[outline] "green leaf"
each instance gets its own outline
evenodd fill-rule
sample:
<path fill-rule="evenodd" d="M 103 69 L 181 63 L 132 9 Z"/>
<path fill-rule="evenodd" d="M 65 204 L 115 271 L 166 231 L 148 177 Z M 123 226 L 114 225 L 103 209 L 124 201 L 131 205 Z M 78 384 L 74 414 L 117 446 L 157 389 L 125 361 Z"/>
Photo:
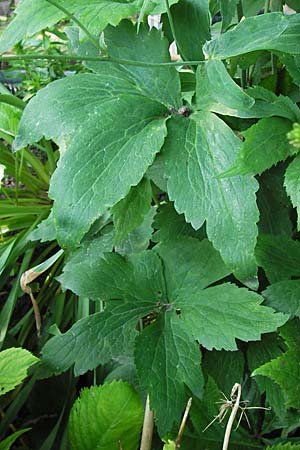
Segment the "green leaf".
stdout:
<path fill-rule="evenodd" d="M 132 301 L 147 301 L 153 304 L 161 298 L 166 298 L 161 262 L 158 256 L 153 252 L 143 252 L 130 255 L 125 258 L 116 253 L 105 253 L 111 244 L 111 235 L 106 235 L 98 241 L 99 245 L 92 250 L 94 251 L 90 254 L 89 247 L 84 247 L 84 253 L 80 253 L 69 261 L 64 268 L 64 272 L 59 278 L 64 288 L 70 289 L 78 295 L 94 299 L 101 298 L 102 300 L 121 299 Z M 89 255 L 89 258 L 82 259 L 85 255 Z M 91 246 L 94 245 L 92 240 Z"/>
<path fill-rule="evenodd" d="M 198 341 L 209 350 L 214 349 L 237 350 L 236 339 L 248 341 L 261 339 L 261 334 L 273 331 L 287 321 L 288 316 L 279 313 L 274 315 L 274 310 L 264 306 L 260 306 L 263 300 L 261 296 L 244 288 L 239 288 L 235 285 L 227 283 L 220 285 L 211 287 L 203 291 L 189 295 L 189 292 L 182 293 L 175 301 L 176 307 L 180 309 L 182 322 L 193 335 L 194 339 Z"/>
<path fill-rule="evenodd" d="M 140 398 L 131 386 L 127 383 L 120 381 L 110 383 L 99 386 L 94 386 L 90 388 L 86 388 L 81 391 L 80 396 L 75 402 L 71 410 L 68 427 L 71 450 L 93 450 L 97 449 L 106 450 L 120 450 L 120 445 L 127 450 L 136 450 L 139 441 L 141 428 L 143 421 L 143 409 Z"/>
<path fill-rule="evenodd" d="M 291 199 L 293 207 L 297 209 L 297 226 L 298 232 L 300 229 L 300 178 L 299 174 L 300 164 L 300 157 L 298 156 L 291 162 L 287 168 L 285 175 L 285 179 L 284 183 L 287 193 Z M 299 149 L 295 149 L 296 151 Z"/>
<path fill-rule="evenodd" d="M 300 243 L 292 239 L 285 235 L 259 235 L 258 242 L 255 251 L 256 259 L 259 266 L 263 267 L 270 283 L 274 283 L 278 281 L 288 280 L 293 276 L 300 277 L 300 271 L 299 263 L 300 253 Z"/>
<path fill-rule="evenodd" d="M 207 239 L 199 241 L 190 237 L 183 236 L 179 239 L 162 243 L 155 248 L 164 262 L 164 274 L 167 285 L 167 290 L 170 296 L 169 301 L 171 303 L 180 295 L 184 295 L 187 291 L 189 296 L 192 293 L 198 292 L 215 282 L 225 277 L 230 274 L 230 270 L 226 267 L 219 254 Z"/>
<path fill-rule="evenodd" d="M 115 250 L 122 255 L 129 255 L 129 254 L 142 252 L 149 247 L 149 243 L 152 237 L 153 231 L 153 221 L 157 210 L 153 207 L 151 207 L 144 219 L 141 225 L 128 234 L 126 238 L 122 241 L 121 241 L 119 245 L 115 246 Z"/>
<path fill-rule="evenodd" d="M 300 86 L 300 57 L 299 55 L 295 55 L 283 53 L 278 53 L 280 60 L 285 66 L 288 72 L 292 78 L 294 83 L 298 86 Z"/>
<path fill-rule="evenodd" d="M 197 231 L 192 228 L 190 224 L 186 222 L 183 215 L 179 215 L 176 211 L 172 202 L 167 203 L 159 206 L 158 212 L 155 217 L 154 226 L 157 230 L 153 236 L 153 241 L 156 242 L 165 242 L 165 241 L 178 239 L 184 236 L 189 236 L 201 239 L 201 238 L 205 237 L 205 233 L 203 229 Z"/>
<path fill-rule="evenodd" d="M 0 351 L 0 395 L 2 395 L 9 391 L 13 389 L 23 381 L 27 377 L 28 369 L 39 360 L 33 355 L 28 351 L 24 349 L 20 348 L 15 348 L 13 347 L 6 350 Z"/>
<path fill-rule="evenodd" d="M 254 17 L 250 17 L 240 22 L 237 26 L 206 43 L 203 48 L 204 52 L 207 58 L 226 59 L 235 56 L 253 51 L 262 50 L 279 51 L 294 54 L 299 54 L 300 50 L 297 46 L 300 36 L 300 19 L 297 14 L 293 15 L 285 15 L 275 12 Z"/>
<path fill-rule="evenodd" d="M 108 27 L 105 32 L 105 41 L 109 56 L 116 58 L 125 59 L 143 62 L 170 62 L 169 43 L 162 33 L 154 28 L 149 31 L 148 27 L 143 25 L 140 27 L 138 35 L 135 27 L 129 20 L 125 20 L 116 28 L 112 27 Z M 124 79 L 128 80 L 129 83 L 134 84 L 148 97 L 163 104 L 168 108 L 173 108 L 177 109 L 181 106 L 180 85 L 180 79 L 177 70 L 173 67 L 143 67 L 123 65 L 107 64 L 103 68 L 103 63 L 98 63 L 97 70 L 101 73 L 106 73 L 109 78 L 112 72 L 118 74 Z M 97 66 L 91 66 L 95 69 Z"/>
<path fill-rule="evenodd" d="M 30 236 L 30 240 L 34 241 L 39 240 L 42 242 L 46 242 L 55 240 L 56 238 L 56 232 L 54 220 L 53 215 L 53 211 L 51 211 L 48 217 L 41 222 L 39 224 L 36 229 L 31 232 Z"/>
<path fill-rule="evenodd" d="M 175 201 L 175 208 L 180 213 L 184 213 L 186 219 L 195 229 L 199 229 L 206 219 L 207 235 L 230 269 L 242 280 L 253 280 L 256 274 L 256 264 L 254 258 L 254 248 L 256 243 L 258 214 L 255 193 L 257 189 L 257 182 L 251 177 L 239 177 L 223 179 L 218 178 L 219 174 L 225 170 L 231 164 L 240 147 L 240 141 L 226 124 L 215 115 L 207 112 L 197 112 L 188 119 L 184 118 L 172 118 L 168 123 L 169 134 L 165 144 L 163 154 L 166 166 L 166 173 L 168 177 L 168 192 L 170 199 Z"/>
<path fill-rule="evenodd" d="M 154 411 L 158 422 L 158 430 L 161 437 L 170 431 L 174 422 L 179 423 L 188 399 L 185 386 L 189 388 L 195 396 L 201 397 L 203 385 L 203 377 L 200 368 L 201 354 L 197 344 L 186 330 L 175 311 L 171 310 L 161 314 L 154 324 L 147 326 L 136 340 L 135 356 L 138 375 L 141 385 L 149 394 L 151 407 Z M 165 413 L 170 410 L 170 414 Z"/>
<path fill-rule="evenodd" d="M 272 334 L 267 334 L 262 337 L 261 341 L 257 342 L 249 342 L 247 350 L 247 360 L 250 371 L 252 372 L 260 366 L 280 356 L 283 352 L 282 347 L 284 346 L 282 340 L 279 335 L 274 333 Z M 262 376 L 256 376 L 255 379 L 261 394 L 265 393 L 267 402 L 279 417 L 284 417 L 286 413 L 286 409 L 284 405 L 284 398 L 279 386 L 270 379 Z"/>
<path fill-rule="evenodd" d="M 222 174 L 228 176 L 250 174 L 259 174 L 263 172 L 279 162 L 284 160 L 293 155 L 297 151 L 294 147 L 290 145 L 287 138 L 287 134 L 291 127 L 291 122 L 283 118 L 271 117 L 262 119 L 248 129 L 244 134 L 245 139 L 238 154 L 234 165 Z"/>
<path fill-rule="evenodd" d="M 182 54 L 187 60 L 199 60 L 203 59 L 202 47 L 205 42 L 210 39 L 210 27 L 209 4 L 209 0 L 182 0 L 177 4 L 172 7 L 171 12 L 176 32 L 177 43 Z"/>
<path fill-rule="evenodd" d="M 260 188 L 257 194 L 257 202 L 260 213 L 260 220 L 258 225 L 260 234 L 271 234 L 280 235 L 284 234 L 291 237 L 292 233 L 292 223 L 290 217 L 290 203 L 283 186 L 283 172 L 282 167 L 279 166 L 263 173 L 263 175 L 259 177 Z"/>
<path fill-rule="evenodd" d="M 246 90 L 247 94 L 255 99 L 255 104 L 252 106 L 249 117 L 264 117 L 277 116 L 286 118 L 292 121 L 300 121 L 300 111 L 297 105 L 288 96 L 280 95 L 278 96 L 272 92 L 266 89 L 261 86 L 254 86 L 256 87 L 251 87 Z"/>
<path fill-rule="evenodd" d="M 69 136 L 69 144 L 67 150 L 61 158 L 58 167 L 51 181 L 50 196 L 55 200 L 53 212 L 59 242 L 64 246 L 76 246 L 93 222 L 128 193 L 131 186 L 138 184 L 147 168 L 153 161 L 156 153 L 161 149 L 166 133 L 165 118 L 158 118 L 166 111 L 162 106 L 140 95 L 125 81 L 98 75 L 85 74 L 63 79 L 53 83 L 39 93 L 30 103 L 23 116 L 16 145 L 21 147 L 27 142 L 39 141 L 43 134 L 49 137 L 58 137 L 63 134 Z M 47 110 L 40 113 L 45 104 L 47 104 Z M 94 194 L 101 191 L 101 196 Z M 80 152 L 84 146 L 85 152 Z M 39 121 L 37 116 L 41 113 Z M 115 131 L 111 134 L 112 127 Z"/>
<path fill-rule="evenodd" d="M 6 438 L 0 442 L 0 450 L 9 450 L 13 444 L 20 436 L 26 432 L 31 430 L 31 428 L 27 428 L 15 432 L 11 435 Z"/>
<path fill-rule="evenodd" d="M 224 392 L 229 399 L 232 386 L 237 382 L 242 382 L 244 374 L 245 363 L 245 359 L 243 354 L 240 350 L 236 351 L 218 351 L 214 350 L 205 353 L 203 361 L 203 371 L 213 378 L 217 384 L 219 391 Z"/>
<path fill-rule="evenodd" d="M 5 132 L 13 136 L 16 135 L 21 115 L 21 111 L 17 108 L 11 105 L 3 103 L 0 103 L 0 130 Z"/>
<path fill-rule="evenodd" d="M 222 19 L 222 32 L 226 31 L 226 30 L 230 25 L 236 14 L 236 9 L 239 2 L 239 0 L 220 0 L 220 7 Z"/>
<path fill-rule="evenodd" d="M 241 117 L 251 117 L 251 112 L 249 116 L 249 111 L 254 104 L 254 99 L 247 95 L 233 80 L 228 73 L 223 63 L 217 60 L 209 60 L 200 65 L 197 70 L 197 83 L 196 88 L 197 104 L 198 108 L 202 110 L 211 111 L 226 115 Z"/>
<path fill-rule="evenodd" d="M 294 445 L 290 443 L 285 443 L 287 444 L 279 444 L 267 447 L 266 450 L 300 450 L 300 444 L 296 445 Z"/>
<path fill-rule="evenodd" d="M 122 302 L 116 300 L 112 305 L 108 305 L 104 312 L 94 314 L 80 320 L 73 325 L 66 333 L 55 336 L 48 341 L 42 350 L 42 363 L 38 374 L 40 378 L 47 378 L 54 374 L 58 374 L 67 370 L 74 365 L 74 375 L 78 376 L 97 367 L 98 365 L 107 363 L 113 358 L 121 356 L 131 356 L 133 349 L 133 344 L 137 334 L 135 328 L 139 318 L 150 312 L 154 307 L 148 303 L 140 301 L 139 303 Z"/>
<path fill-rule="evenodd" d="M 291 316 L 296 316 L 300 318 L 300 280 L 289 280 L 287 281 L 282 281 L 271 285 L 262 293 L 265 298 L 265 304 L 271 307 L 277 311 L 282 312 Z"/>
<path fill-rule="evenodd" d="M 281 388 L 286 400 L 285 402 L 286 406 L 300 409 L 300 387 L 297 381 L 300 377 L 300 358 L 299 319 L 292 320 L 294 321 L 289 322 L 281 329 L 280 334 L 284 339 L 288 346 L 288 350 L 282 355 L 258 368 L 253 372 L 252 376 L 261 375 L 270 378 L 278 384 Z"/>
<path fill-rule="evenodd" d="M 174 441 L 168 440 L 164 445 L 163 450 L 175 450 L 175 443 Z"/>
<path fill-rule="evenodd" d="M 45 28 L 50 27 L 65 17 L 66 14 L 45 0 L 23 0 L 16 9 L 16 16 L 3 33 L 0 40 L 0 53 L 4 53 L 25 37 L 31 36 Z M 109 24 L 116 26 L 124 18 L 136 15 L 140 10 L 142 1 L 136 0 L 129 0 L 125 2 L 116 0 L 94 0 L 87 2 L 84 0 L 62 0 L 58 3 L 70 12 L 75 14 L 91 33 L 97 35 Z M 165 9 L 161 7 L 161 2 L 151 1 L 148 8 L 148 12 L 152 11 L 157 14 L 154 10 L 161 12 Z"/>
<path fill-rule="evenodd" d="M 137 186 L 132 188 L 127 196 L 115 205 L 112 209 L 115 231 L 115 243 L 119 243 L 123 239 L 133 230 L 142 224 L 145 216 L 150 208 L 152 199 L 152 192 L 150 180 L 143 178 Z"/>

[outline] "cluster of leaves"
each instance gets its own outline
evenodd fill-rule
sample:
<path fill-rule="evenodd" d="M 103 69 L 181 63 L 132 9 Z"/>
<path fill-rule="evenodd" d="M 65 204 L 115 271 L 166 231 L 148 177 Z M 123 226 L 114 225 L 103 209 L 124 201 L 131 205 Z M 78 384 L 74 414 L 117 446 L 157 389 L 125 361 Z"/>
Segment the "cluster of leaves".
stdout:
<path fill-rule="evenodd" d="M 183 449 L 220 449 L 224 432 L 216 422 L 203 435 L 202 430 L 218 413 L 217 404 L 221 390 L 229 395 L 234 382 L 242 383 L 244 396 L 257 406 L 271 406 L 271 411 L 248 410 L 252 430 L 243 426 L 232 435 L 231 448 L 297 449 L 299 445 L 299 376 L 300 246 L 298 235 L 300 224 L 299 128 L 300 114 L 298 106 L 300 79 L 300 15 L 283 15 L 281 1 L 191 0 L 105 1 L 23 0 L 0 40 L 0 53 L 65 18 L 74 23 L 67 31 L 70 54 L 19 54 L 0 58 L 10 60 L 44 58 L 85 62 L 85 73 L 71 74 L 49 84 L 26 103 L 13 144 L 15 155 L 3 150 L 7 158 L 27 158 L 27 176 L 50 183 L 45 215 L 28 219 L 29 239 L 48 243 L 43 258 L 62 248 L 67 256 L 64 265 L 59 257 L 49 283 L 58 303 L 48 315 L 46 288 L 37 297 L 46 322 L 40 340 L 29 347 L 41 352 L 40 362 L 32 368 L 33 375 L 15 395 L 9 408 L 4 402 L 5 419 L 0 432 L 14 419 L 36 387 L 46 382 L 67 386 L 55 425 L 39 448 L 86 449 L 102 448 L 136 450 L 142 419 L 140 400 L 149 395 L 158 435 L 166 441 L 165 449 L 174 448 L 173 439 L 189 395 L 193 397 L 191 422 L 182 443 Z M 78 377 L 87 385 L 121 379 L 133 384 L 139 396 L 127 384 L 115 383 L 84 391 L 71 410 L 68 439 L 65 425 L 74 398 Z M 11 276 L 10 255 L 22 236 L 14 235 L 9 227 L 1 249 L 0 263 Z M 4 346 L 9 348 L 11 335 L 24 347 L 25 340 L 21 331 L 26 319 L 6 333 L 17 295 L 15 289 L 6 321 Z M 48 174 L 41 162 L 36 163 L 27 146 L 40 147 L 46 151 Z M 161 29 L 150 30 L 145 20 L 149 14 L 161 14 Z M 169 45 L 175 40 L 180 60 L 170 61 Z M 287 2 L 295 10 L 300 9 L 298 0 Z M 221 13 L 221 22 L 212 23 L 217 12 Z M 54 202 L 48 218 L 41 222 L 50 209 L 49 199 Z M 27 269 L 30 256 L 18 274 Z M 58 150 L 61 156 L 54 171 Z M 113 434 L 103 432 L 113 427 Z"/>

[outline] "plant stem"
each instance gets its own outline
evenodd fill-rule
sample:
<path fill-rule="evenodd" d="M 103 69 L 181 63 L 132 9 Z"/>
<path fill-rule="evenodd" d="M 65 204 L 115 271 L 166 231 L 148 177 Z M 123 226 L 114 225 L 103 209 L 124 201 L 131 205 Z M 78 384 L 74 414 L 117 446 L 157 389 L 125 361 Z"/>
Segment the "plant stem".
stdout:
<path fill-rule="evenodd" d="M 45 0 L 63 12 L 70 18 L 71 18 L 86 35 L 95 46 L 97 49 L 101 51 L 101 48 L 99 43 L 97 40 L 82 23 L 82 22 L 77 19 L 73 14 L 54 0 Z"/>
<path fill-rule="evenodd" d="M 272 10 L 273 12 L 278 11 L 282 11 L 283 4 L 282 0 L 272 0 Z"/>
<path fill-rule="evenodd" d="M 264 9 L 264 14 L 268 13 L 270 8 L 270 0 L 265 0 Z"/>
<path fill-rule="evenodd" d="M 183 417 L 180 427 L 175 443 L 175 449 L 177 450 L 180 448 L 180 444 L 182 436 L 188 416 L 191 406 L 192 402 L 192 398 L 189 398 L 185 411 Z"/>
<path fill-rule="evenodd" d="M 149 395 L 147 395 L 145 410 L 143 427 L 142 434 L 140 450 L 151 450 L 152 438 L 153 434 L 154 422 L 154 415 L 150 408 L 150 404 Z"/>
<path fill-rule="evenodd" d="M 177 49 L 183 60 L 185 60 L 186 59 L 180 46 L 177 35 L 176 34 L 175 28 L 169 4 L 169 0 L 165 0 L 165 2 L 166 10 L 170 26 L 171 32 L 173 36 Z"/>
<path fill-rule="evenodd" d="M 231 432 L 234 420 L 238 411 L 241 397 L 241 385 L 237 383 L 235 383 L 232 389 L 231 394 L 231 399 L 235 396 L 235 392 L 237 391 L 237 395 L 234 406 L 231 413 L 227 424 L 225 433 L 224 438 L 222 450 L 227 450 L 228 448 Z"/>
<path fill-rule="evenodd" d="M 126 65 L 132 66 L 143 67 L 158 67 L 181 66 L 188 66 L 205 64 L 203 60 L 187 61 L 172 61 L 163 63 L 155 62 L 146 62 L 131 60 L 104 57 L 90 56 L 68 55 L 56 55 L 30 54 L 25 55 L 0 56 L 0 61 L 7 61 L 5 62 L 14 61 L 43 60 L 80 61 L 94 61 L 106 63 Z"/>

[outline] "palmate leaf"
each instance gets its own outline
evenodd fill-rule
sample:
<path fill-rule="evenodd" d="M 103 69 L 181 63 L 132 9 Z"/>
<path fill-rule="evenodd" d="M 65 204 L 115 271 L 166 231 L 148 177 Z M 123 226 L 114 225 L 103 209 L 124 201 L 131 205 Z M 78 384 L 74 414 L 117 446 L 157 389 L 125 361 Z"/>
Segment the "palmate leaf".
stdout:
<path fill-rule="evenodd" d="M 296 54 L 300 54 L 300 49 L 297 45 L 300 35 L 300 19 L 298 15 L 285 15 L 275 12 L 254 17 L 250 17 L 241 22 L 234 28 L 206 43 L 203 48 L 205 54 L 207 58 L 225 59 L 242 54 L 259 50 L 275 50 L 287 53 Z"/>
<path fill-rule="evenodd" d="M 300 387 L 297 381 L 300 377 L 300 353 L 299 326 L 300 324 L 299 319 L 295 319 L 289 322 L 281 329 L 280 333 L 287 344 L 288 349 L 284 354 L 260 367 L 253 372 L 252 376 L 261 375 L 267 377 L 279 384 L 285 397 L 285 406 L 300 409 Z"/>
<path fill-rule="evenodd" d="M 170 199 L 174 200 L 176 210 L 180 213 L 184 213 L 186 219 L 195 229 L 199 229 L 206 219 L 207 235 L 230 269 L 242 280 L 253 280 L 256 275 L 256 265 L 254 257 L 254 248 L 256 243 L 258 214 L 255 193 L 258 187 L 256 180 L 252 177 L 238 177 L 223 179 L 217 178 L 233 161 L 240 148 L 241 142 L 224 122 L 212 113 L 206 112 L 198 112 L 187 118 L 172 118 L 168 123 L 168 137 L 165 143 L 163 155 L 165 162 L 168 179 L 168 192 Z"/>
<path fill-rule="evenodd" d="M 105 384 L 101 386 L 94 386 L 89 389 L 86 388 L 81 391 L 80 396 L 73 405 L 70 415 L 68 428 L 70 441 L 71 450 L 94 450 L 98 449 L 105 450 L 120 450 L 120 443 L 125 450 L 136 450 L 139 441 L 141 428 L 143 421 L 143 407 L 139 396 L 129 384 L 121 381 L 115 381 L 110 384 Z"/>
<path fill-rule="evenodd" d="M 261 333 L 272 331 L 285 322 L 288 317 L 260 305 L 263 298 L 257 294 L 230 284 L 206 287 L 226 276 L 229 272 L 218 253 L 207 240 L 200 241 L 189 236 L 181 239 L 161 243 L 151 250 L 122 257 L 115 253 L 99 255 L 96 250 L 88 264 L 79 264 L 75 256 L 70 259 L 62 276 L 63 287 L 72 289 L 78 294 L 107 300 L 107 307 L 103 313 L 93 315 L 78 322 L 66 333 L 50 339 L 43 349 L 41 376 L 65 371 L 75 363 L 75 373 L 80 374 L 123 354 L 130 355 L 137 335 L 136 326 L 139 319 L 151 313 L 153 323 L 141 332 L 136 340 L 135 360 L 140 382 L 150 394 L 151 406 L 157 415 L 160 432 L 164 434 L 180 416 L 189 396 L 183 387 L 183 382 L 197 395 L 201 394 L 202 378 L 200 367 L 200 353 L 197 341 L 209 348 L 236 350 L 235 338 L 246 340 L 258 340 Z M 168 407 L 173 412 L 167 419 L 164 413 Z M 158 378 L 164 387 L 158 387 Z"/>
<path fill-rule="evenodd" d="M 78 244 L 93 222 L 109 208 L 126 196 L 131 187 L 138 184 L 163 144 L 166 133 L 166 118 L 167 108 L 149 97 L 157 98 L 161 88 L 163 101 L 178 106 L 180 99 L 175 83 L 174 90 L 166 91 L 165 86 L 179 77 L 174 68 L 157 68 L 151 75 L 156 82 L 149 84 L 149 75 L 146 68 L 128 73 L 120 69 L 107 71 L 107 66 L 103 73 L 78 75 L 60 80 L 49 85 L 34 98 L 25 110 L 15 144 L 15 148 L 21 148 L 27 143 L 37 142 L 44 135 L 50 138 L 64 137 L 67 144 L 67 150 L 61 158 L 57 169 L 51 181 L 50 196 L 55 200 L 53 214 L 59 242 L 62 246 L 73 247 Z M 148 46 L 157 45 L 157 35 L 164 56 L 168 44 L 159 31 L 146 33 Z M 125 39 L 135 36 L 135 28 L 124 23 L 120 25 Z M 157 58 L 161 60 L 162 56 L 156 51 Z M 143 49 L 143 39 L 141 45 Z"/>

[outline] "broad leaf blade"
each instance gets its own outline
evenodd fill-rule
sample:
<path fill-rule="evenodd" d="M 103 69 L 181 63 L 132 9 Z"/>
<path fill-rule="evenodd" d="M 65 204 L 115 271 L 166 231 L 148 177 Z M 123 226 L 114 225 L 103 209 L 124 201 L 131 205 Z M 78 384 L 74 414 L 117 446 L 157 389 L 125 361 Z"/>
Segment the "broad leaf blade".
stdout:
<path fill-rule="evenodd" d="M 181 293 L 188 291 L 190 295 L 193 292 L 198 292 L 206 287 L 210 284 L 219 280 L 230 274 L 230 270 L 226 267 L 219 254 L 208 240 L 199 241 L 190 237 L 181 237 L 181 239 L 168 241 L 167 243 L 161 243 L 156 249 L 163 261 L 164 271 L 169 299 L 170 304 Z"/>
<path fill-rule="evenodd" d="M 51 181 L 50 196 L 55 200 L 53 211 L 58 239 L 62 246 L 73 247 L 78 244 L 93 222 L 109 208 L 126 196 L 131 186 L 137 185 L 163 144 L 166 133 L 165 118 L 165 107 L 140 95 L 130 83 L 112 76 L 108 80 L 106 76 L 86 74 L 63 79 L 50 85 L 36 96 L 25 110 L 16 142 L 18 149 L 27 143 L 37 142 L 43 134 L 49 137 L 66 137 L 69 144 L 67 150 L 61 158 L 58 167 Z"/>
<path fill-rule="evenodd" d="M 207 235 L 230 269 L 242 280 L 253 279 L 256 273 L 256 264 L 254 258 L 254 248 L 256 243 L 258 214 L 255 193 L 257 189 L 257 182 L 251 177 L 239 177 L 224 179 L 217 178 L 219 174 L 231 164 L 240 147 L 240 141 L 225 123 L 213 114 L 206 112 L 198 112 L 188 119 L 182 118 L 174 118 L 168 122 L 169 135 L 166 141 L 163 154 L 166 166 L 166 173 L 168 177 L 168 192 L 170 199 L 175 201 L 175 207 L 179 213 L 184 213 L 187 221 L 196 229 L 200 228 L 206 219 Z"/>
<path fill-rule="evenodd" d="M 254 99 L 247 95 L 231 78 L 222 62 L 217 60 L 209 60 L 200 65 L 197 70 L 197 86 L 196 88 L 197 104 L 198 109 L 215 112 L 220 114 L 241 117 L 249 117 L 249 111 L 254 104 Z"/>
<path fill-rule="evenodd" d="M 300 19 L 298 15 L 284 15 L 280 13 L 271 13 L 248 18 L 242 21 L 234 28 L 206 43 L 203 49 L 206 56 L 210 58 L 225 59 L 242 54 L 258 50 L 278 50 L 286 53 L 299 54 L 300 49 L 297 45 L 300 37 Z"/>
<path fill-rule="evenodd" d="M 254 125 L 247 129 L 244 134 L 245 140 L 242 144 L 240 151 L 233 166 L 226 171 L 223 175 L 228 176 L 250 174 L 260 174 L 279 162 L 284 160 L 293 155 L 297 150 L 288 143 L 287 134 L 290 131 L 291 125 L 290 121 L 282 118 L 272 117 L 262 119 Z"/>
<path fill-rule="evenodd" d="M 115 205 L 112 209 L 115 231 L 115 243 L 118 243 L 127 236 L 127 234 L 139 226 L 143 221 L 145 216 L 150 208 L 152 199 L 152 191 L 149 179 L 143 178 L 139 184 L 131 189 L 127 196 Z"/>
<path fill-rule="evenodd" d="M 95 247 L 89 258 L 81 259 L 83 253 L 75 254 L 66 265 L 60 279 L 63 287 L 70 289 L 78 295 L 97 299 L 108 300 L 121 299 L 133 301 L 146 301 L 153 305 L 160 300 L 164 301 L 166 297 L 161 261 L 155 253 L 149 251 L 130 255 L 126 258 L 116 253 L 108 253 L 104 254 L 103 240 L 99 241 L 100 251 Z"/>
<path fill-rule="evenodd" d="M 187 332 L 181 321 L 173 309 L 161 314 L 155 323 L 145 328 L 136 341 L 135 355 L 136 365 L 141 386 L 149 393 L 151 408 L 155 411 L 159 433 L 162 437 L 171 430 L 174 422 L 178 423 L 187 401 L 188 397 L 185 387 L 186 386 L 198 397 L 202 395 L 203 377 L 200 368 L 201 354 L 198 346 Z M 173 411 L 167 415 L 166 411 Z"/>
<path fill-rule="evenodd" d="M 297 210 L 297 229 L 300 230 L 300 157 L 298 156 L 290 163 L 286 171 L 285 175 L 285 179 L 284 183 L 287 193 L 291 199 L 292 204 Z M 297 151 L 298 149 L 293 148 Z"/>
<path fill-rule="evenodd" d="M 65 333 L 51 338 L 42 349 L 42 364 L 39 370 L 39 377 L 43 378 L 66 371 L 75 364 L 73 373 L 77 376 L 95 368 L 99 365 L 109 362 L 112 358 L 116 358 L 120 356 L 131 356 L 133 349 L 133 344 L 137 334 L 136 328 L 137 320 L 151 311 L 154 308 L 146 302 L 134 303 L 126 303 L 116 300 L 112 306 L 108 305 L 104 312 L 95 314 L 80 320 L 74 324 L 70 330 Z"/>
<path fill-rule="evenodd" d="M 33 355 L 28 351 L 24 349 L 20 348 L 15 348 L 13 347 L 6 350 L 0 351 L 0 395 L 2 395 L 9 391 L 13 389 L 24 380 L 27 376 L 28 369 L 34 364 L 38 362 L 38 358 Z"/>
<path fill-rule="evenodd" d="M 220 0 L 220 6 L 222 21 L 222 29 L 223 33 L 229 26 L 236 15 L 237 3 L 238 5 L 239 0 Z"/>
<path fill-rule="evenodd" d="M 181 312 L 181 319 L 184 325 L 203 346 L 210 350 L 214 348 L 217 350 L 237 350 L 236 339 L 247 341 L 260 339 L 262 333 L 266 333 L 274 331 L 288 320 L 288 316 L 280 313 L 276 314 L 273 309 L 260 305 L 264 299 L 257 294 L 244 288 L 239 288 L 235 285 L 229 283 L 209 288 L 203 291 L 189 295 L 188 291 L 177 298 L 175 303 Z"/>
<path fill-rule="evenodd" d="M 73 405 L 70 415 L 68 428 L 71 448 L 73 450 L 94 450 L 99 447 L 102 450 L 119 450 L 121 444 L 123 449 L 136 450 L 139 440 L 141 428 L 143 421 L 143 409 L 140 398 L 130 385 L 121 381 L 99 386 L 95 386 L 82 390 L 79 397 Z"/>

